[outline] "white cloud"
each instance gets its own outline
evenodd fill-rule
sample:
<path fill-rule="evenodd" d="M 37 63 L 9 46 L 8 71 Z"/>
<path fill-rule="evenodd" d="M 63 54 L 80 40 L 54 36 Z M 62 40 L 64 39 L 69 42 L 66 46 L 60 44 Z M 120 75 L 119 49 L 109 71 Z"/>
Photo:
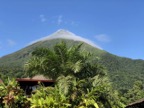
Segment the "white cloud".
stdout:
<path fill-rule="evenodd" d="M 41 14 L 40 16 L 41 22 L 45 22 L 46 20 L 45 15 Z"/>
<path fill-rule="evenodd" d="M 77 21 L 69 19 L 64 19 L 66 18 L 62 15 L 57 15 L 55 16 L 49 17 L 48 23 L 50 24 L 54 24 L 58 26 L 63 25 L 76 26 L 78 26 L 79 25 Z M 40 17 L 41 22 L 46 22 L 47 20 L 46 16 L 42 14 L 38 17 Z"/>
<path fill-rule="evenodd" d="M 57 19 L 57 25 L 62 25 L 62 24 L 66 25 L 77 26 L 79 24 L 73 20 L 66 19 L 65 20 L 63 15 L 59 15 Z"/>
<path fill-rule="evenodd" d="M 103 42 L 110 42 L 110 39 L 107 35 L 103 34 L 99 34 L 101 35 L 96 35 L 95 37 L 98 41 Z"/>
<path fill-rule="evenodd" d="M 59 25 L 63 22 L 62 18 L 64 17 L 61 15 L 59 15 L 57 21 L 57 25 Z"/>
<path fill-rule="evenodd" d="M 16 42 L 10 39 L 8 39 L 7 42 L 9 46 L 13 46 L 17 43 Z"/>
<path fill-rule="evenodd" d="M 59 38 L 72 40 L 77 41 L 81 41 L 86 43 L 92 46 L 97 48 L 102 49 L 101 47 L 90 40 L 87 39 L 80 36 L 78 36 L 66 30 L 61 29 L 52 34 L 48 36 L 44 37 L 41 38 L 36 40 L 29 43 L 28 45 L 30 45 L 39 41 L 43 41 L 48 40 L 55 39 Z"/>

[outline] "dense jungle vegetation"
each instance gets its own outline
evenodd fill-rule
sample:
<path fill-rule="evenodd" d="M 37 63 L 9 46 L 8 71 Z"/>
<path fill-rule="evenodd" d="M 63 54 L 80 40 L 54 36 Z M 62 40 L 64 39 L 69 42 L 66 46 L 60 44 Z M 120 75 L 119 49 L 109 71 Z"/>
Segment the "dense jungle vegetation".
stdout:
<path fill-rule="evenodd" d="M 144 74 L 144 60 L 134 60 L 127 58 L 117 56 L 109 53 L 103 50 L 98 49 L 89 45 L 85 43 L 84 42 L 80 49 L 82 51 L 84 50 L 91 53 L 92 55 L 91 59 L 96 59 L 97 57 L 100 59 L 99 62 L 101 64 L 107 69 L 107 74 L 111 82 L 113 82 L 113 84 L 112 86 L 116 89 L 120 91 L 127 91 L 132 88 L 135 81 L 140 81 L 144 82 L 144 78 L 143 80 Z M 31 54 L 36 48 L 40 47 L 52 49 L 54 45 L 62 41 L 66 42 L 68 48 L 74 45 L 80 44 L 82 42 L 77 41 L 61 39 L 52 39 L 54 40 L 49 40 L 41 42 L 38 42 L 28 46 L 16 52 L 5 56 L 0 58 L 0 74 L 11 77 L 15 77 L 19 78 L 21 77 L 25 77 L 24 70 L 23 72 L 24 65 L 27 60 L 31 58 Z"/>
<path fill-rule="evenodd" d="M 103 51 L 96 54 L 84 49 L 82 51 L 83 44 L 74 45 L 70 46 L 65 43 L 67 42 L 61 42 L 49 48 L 41 47 L 43 48 L 37 48 L 31 52 L 27 62 L 24 58 L 20 59 L 23 63 L 24 70 L 18 64 L 1 65 L 1 79 L 3 79 L 4 83 L 0 85 L 0 97 L 2 98 L 2 102 L 3 106 L 10 108 L 20 108 L 18 107 L 26 108 L 30 108 L 28 107 L 35 108 L 124 108 L 125 105 L 136 100 L 144 97 L 143 86 L 142 82 L 143 68 L 142 66 L 144 61 L 140 60 L 133 60 L 125 58 L 122 58 L 115 56 Z M 12 78 L 11 76 L 16 77 L 24 77 L 38 75 L 36 74 L 41 74 L 57 81 L 54 87 L 46 87 L 40 86 L 31 97 L 27 97 L 24 92 Z M 141 70 L 141 73 L 137 73 L 137 75 L 132 75 L 137 69 Z M 129 69 L 129 72 L 127 68 L 129 66 L 134 66 Z M 25 56 L 30 54 L 27 51 Z M 16 72 L 16 75 L 14 76 L 13 72 Z M 132 79 L 130 81 L 128 75 Z M 6 77 L 9 76 L 10 80 Z M 20 56 L 16 56 L 19 58 Z"/>

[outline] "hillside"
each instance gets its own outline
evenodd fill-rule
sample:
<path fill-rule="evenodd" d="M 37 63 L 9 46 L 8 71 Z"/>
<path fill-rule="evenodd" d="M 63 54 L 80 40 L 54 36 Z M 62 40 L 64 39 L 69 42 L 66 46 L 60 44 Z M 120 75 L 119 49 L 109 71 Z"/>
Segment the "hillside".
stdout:
<path fill-rule="evenodd" d="M 68 45 L 69 46 L 75 45 L 79 43 L 83 43 L 82 50 L 85 50 L 92 53 L 93 54 L 93 58 L 91 59 L 95 60 L 96 56 L 97 57 L 101 58 L 99 62 L 105 66 L 108 71 L 108 75 L 111 81 L 114 82 L 114 87 L 117 89 L 121 89 L 130 88 L 135 80 L 140 80 L 144 82 L 144 78 L 143 80 L 144 74 L 144 61 L 142 60 L 134 60 L 127 58 L 117 56 L 109 53 L 105 51 L 95 47 L 93 44 L 93 46 L 88 43 L 85 41 L 82 42 L 79 38 L 76 40 L 72 39 L 69 35 L 69 39 L 64 38 L 64 39 L 59 37 L 57 38 L 48 38 L 42 39 L 39 41 L 35 42 L 28 46 L 16 52 L 0 58 L 0 73 L 8 76 L 23 77 L 24 75 L 23 66 L 25 62 L 29 59 L 33 50 L 38 47 L 46 47 L 51 48 L 57 43 L 61 42 L 62 40 L 66 42 Z M 67 33 L 66 31 L 66 34 L 62 33 L 62 35 L 66 35 Z M 53 35 L 55 36 L 59 35 L 59 32 L 57 35 Z"/>

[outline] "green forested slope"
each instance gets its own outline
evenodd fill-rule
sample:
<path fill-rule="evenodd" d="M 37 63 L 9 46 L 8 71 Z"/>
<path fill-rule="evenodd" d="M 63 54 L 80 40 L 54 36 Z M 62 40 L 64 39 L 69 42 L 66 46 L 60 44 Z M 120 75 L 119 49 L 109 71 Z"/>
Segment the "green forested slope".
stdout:
<path fill-rule="evenodd" d="M 106 54 L 101 57 L 102 60 L 101 61 L 103 65 L 107 68 L 109 77 L 110 77 L 113 82 L 115 82 L 114 84 L 117 89 L 123 89 L 123 90 L 127 88 L 127 89 L 131 88 L 133 83 L 138 80 L 143 81 L 144 83 L 144 78 L 143 80 L 144 74 L 144 61 L 142 60 L 135 60 L 127 58 L 121 57 L 116 56 L 109 53 Z"/>
<path fill-rule="evenodd" d="M 125 90 L 126 88 L 130 88 L 135 80 L 140 80 L 144 82 L 144 78 L 143 80 L 144 74 L 144 61 L 142 60 L 134 60 L 127 58 L 120 57 L 109 53 L 103 50 L 98 49 L 89 45 L 85 43 L 84 43 L 82 47 L 82 50 L 85 50 L 92 53 L 93 55 L 92 59 L 97 61 L 96 57 L 100 57 L 99 62 L 105 66 L 108 71 L 108 75 L 111 81 L 114 82 L 115 88 Z M 29 46 L 9 55 L 0 58 L 0 73 L 3 75 L 11 76 L 20 77 L 24 76 L 23 66 L 26 61 L 28 60 L 31 55 L 31 52 L 38 47 L 45 47 L 52 48 L 56 43 L 61 42 L 62 39 L 53 39 L 55 40 L 50 40 L 39 42 L 36 43 Z M 70 46 L 80 43 L 79 41 L 66 40 L 62 40 L 64 41 Z"/>
<path fill-rule="evenodd" d="M 51 48 L 57 43 L 61 42 L 62 40 L 63 39 L 53 39 L 55 40 L 50 40 L 46 41 L 38 42 L 20 50 L 14 53 L 8 55 L 1 58 L 0 59 L 0 66 L 23 66 L 23 65 L 27 60 L 30 56 L 30 54 L 34 49 L 42 47 L 46 47 Z M 85 43 L 84 43 L 82 47 L 82 50 L 85 50 L 89 52 L 96 52 L 96 55 L 100 55 L 106 51 L 104 51 L 100 50 Z M 65 41 L 68 45 L 69 46 L 70 46 L 80 43 L 79 41 L 65 40 L 62 41 Z"/>

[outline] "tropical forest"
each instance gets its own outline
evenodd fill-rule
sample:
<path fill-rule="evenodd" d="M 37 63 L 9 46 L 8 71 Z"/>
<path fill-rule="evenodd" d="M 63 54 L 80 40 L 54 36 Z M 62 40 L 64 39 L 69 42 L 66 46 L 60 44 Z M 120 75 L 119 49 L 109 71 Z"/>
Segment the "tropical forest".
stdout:
<path fill-rule="evenodd" d="M 3 108 L 125 108 L 128 104 L 133 102 L 144 97 L 142 73 L 140 73 L 143 68 L 144 67 L 140 67 L 144 62 L 140 60 L 133 60 L 116 56 L 104 51 L 91 46 L 89 44 L 77 41 L 67 40 L 63 39 L 54 39 L 54 40 L 39 42 L 33 44 L 12 54 L 0 58 L 0 77 L 2 81 L 0 83 L 0 107 Z M 37 85 L 36 84 L 36 89 L 32 90 L 30 94 L 27 94 L 25 90 L 21 87 L 19 83 L 16 79 L 19 78 L 32 78 L 37 75 L 43 75 L 48 79 L 54 81 L 54 84 L 50 86 L 45 86 L 39 81 Z M 134 63 L 136 67 L 131 67 L 131 69 L 128 68 L 128 65 L 133 65 Z M 131 73 L 135 72 L 134 68 L 137 70 L 137 76 Z M 132 77 L 134 81 L 129 81 Z"/>

